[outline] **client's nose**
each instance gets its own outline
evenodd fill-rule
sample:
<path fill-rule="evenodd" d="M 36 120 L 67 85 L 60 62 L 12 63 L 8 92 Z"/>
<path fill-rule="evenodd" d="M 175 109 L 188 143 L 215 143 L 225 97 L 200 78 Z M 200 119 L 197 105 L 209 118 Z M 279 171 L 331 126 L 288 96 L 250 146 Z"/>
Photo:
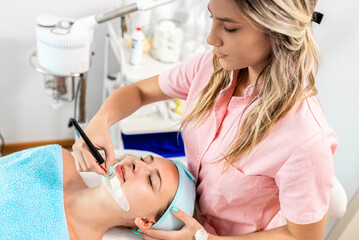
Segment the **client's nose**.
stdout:
<path fill-rule="evenodd" d="M 149 165 L 147 163 L 140 160 L 136 158 L 132 158 L 134 159 L 130 162 L 130 168 L 132 169 L 132 173 L 136 175 L 136 174 L 140 174 L 142 172 L 148 172 L 149 170 Z"/>

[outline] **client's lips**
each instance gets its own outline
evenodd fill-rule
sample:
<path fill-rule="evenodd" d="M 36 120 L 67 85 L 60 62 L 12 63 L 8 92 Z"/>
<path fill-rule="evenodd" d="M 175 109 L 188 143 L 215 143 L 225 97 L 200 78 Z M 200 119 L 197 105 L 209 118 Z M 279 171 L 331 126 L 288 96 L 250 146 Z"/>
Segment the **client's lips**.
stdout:
<path fill-rule="evenodd" d="M 118 165 L 116 168 L 116 170 L 119 176 L 123 181 L 124 183 L 125 181 L 125 169 L 122 165 Z"/>

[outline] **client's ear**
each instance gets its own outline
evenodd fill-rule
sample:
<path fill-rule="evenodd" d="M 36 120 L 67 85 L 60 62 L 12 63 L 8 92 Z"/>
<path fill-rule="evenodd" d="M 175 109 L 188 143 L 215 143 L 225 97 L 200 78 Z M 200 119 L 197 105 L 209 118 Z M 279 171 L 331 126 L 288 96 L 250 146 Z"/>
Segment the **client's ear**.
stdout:
<path fill-rule="evenodd" d="M 143 217 L 137 217 L 135 220 L 135 224 L 136 224 L 138 228 L 143 229 L 150 229 L 156 222 L 153 218 Z"/>

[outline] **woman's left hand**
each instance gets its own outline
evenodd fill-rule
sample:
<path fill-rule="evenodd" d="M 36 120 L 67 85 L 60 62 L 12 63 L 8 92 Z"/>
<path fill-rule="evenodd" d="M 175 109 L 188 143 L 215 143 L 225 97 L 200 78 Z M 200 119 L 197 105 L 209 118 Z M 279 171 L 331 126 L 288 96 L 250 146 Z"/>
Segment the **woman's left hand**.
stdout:
<path fill-rule="evenodd" d="M 181 230 L 175 231 L 166 231 L 150 229 L 146 230 L 142 229 L 141 228 L 142 232 L 139 231 L 140 236 L 144 238 L 146 240 L 193 240 L 195 235 L 196 231 L 202 228 L 202 225 L 195 219 L 189 216 L 185 213 L 182 211 L 178 209 L 177 213 L 172 210 L 172 213 L 179 219 L 183 222 L 185 223 L 185 225 Z"/>

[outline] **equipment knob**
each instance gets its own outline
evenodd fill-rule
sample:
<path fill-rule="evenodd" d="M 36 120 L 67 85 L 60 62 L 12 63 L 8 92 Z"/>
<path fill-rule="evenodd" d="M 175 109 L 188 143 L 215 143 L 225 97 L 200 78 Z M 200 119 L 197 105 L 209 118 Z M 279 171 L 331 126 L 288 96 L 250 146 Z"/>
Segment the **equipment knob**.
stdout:
<path fill-rule="evenodd" d="M 61 28 L 69 29 L 71 27 L 71 23 L 67 20 L 61 20 L 59 24 Z"/>
<path fill-rule="evenodd" d="M 47 14 L 43 14 L 36 17 L 36 21 L 37 25 L 44 27 L 52 27 L 56 26 L 58 22 L 58 18 L 56 16 Z"/>

